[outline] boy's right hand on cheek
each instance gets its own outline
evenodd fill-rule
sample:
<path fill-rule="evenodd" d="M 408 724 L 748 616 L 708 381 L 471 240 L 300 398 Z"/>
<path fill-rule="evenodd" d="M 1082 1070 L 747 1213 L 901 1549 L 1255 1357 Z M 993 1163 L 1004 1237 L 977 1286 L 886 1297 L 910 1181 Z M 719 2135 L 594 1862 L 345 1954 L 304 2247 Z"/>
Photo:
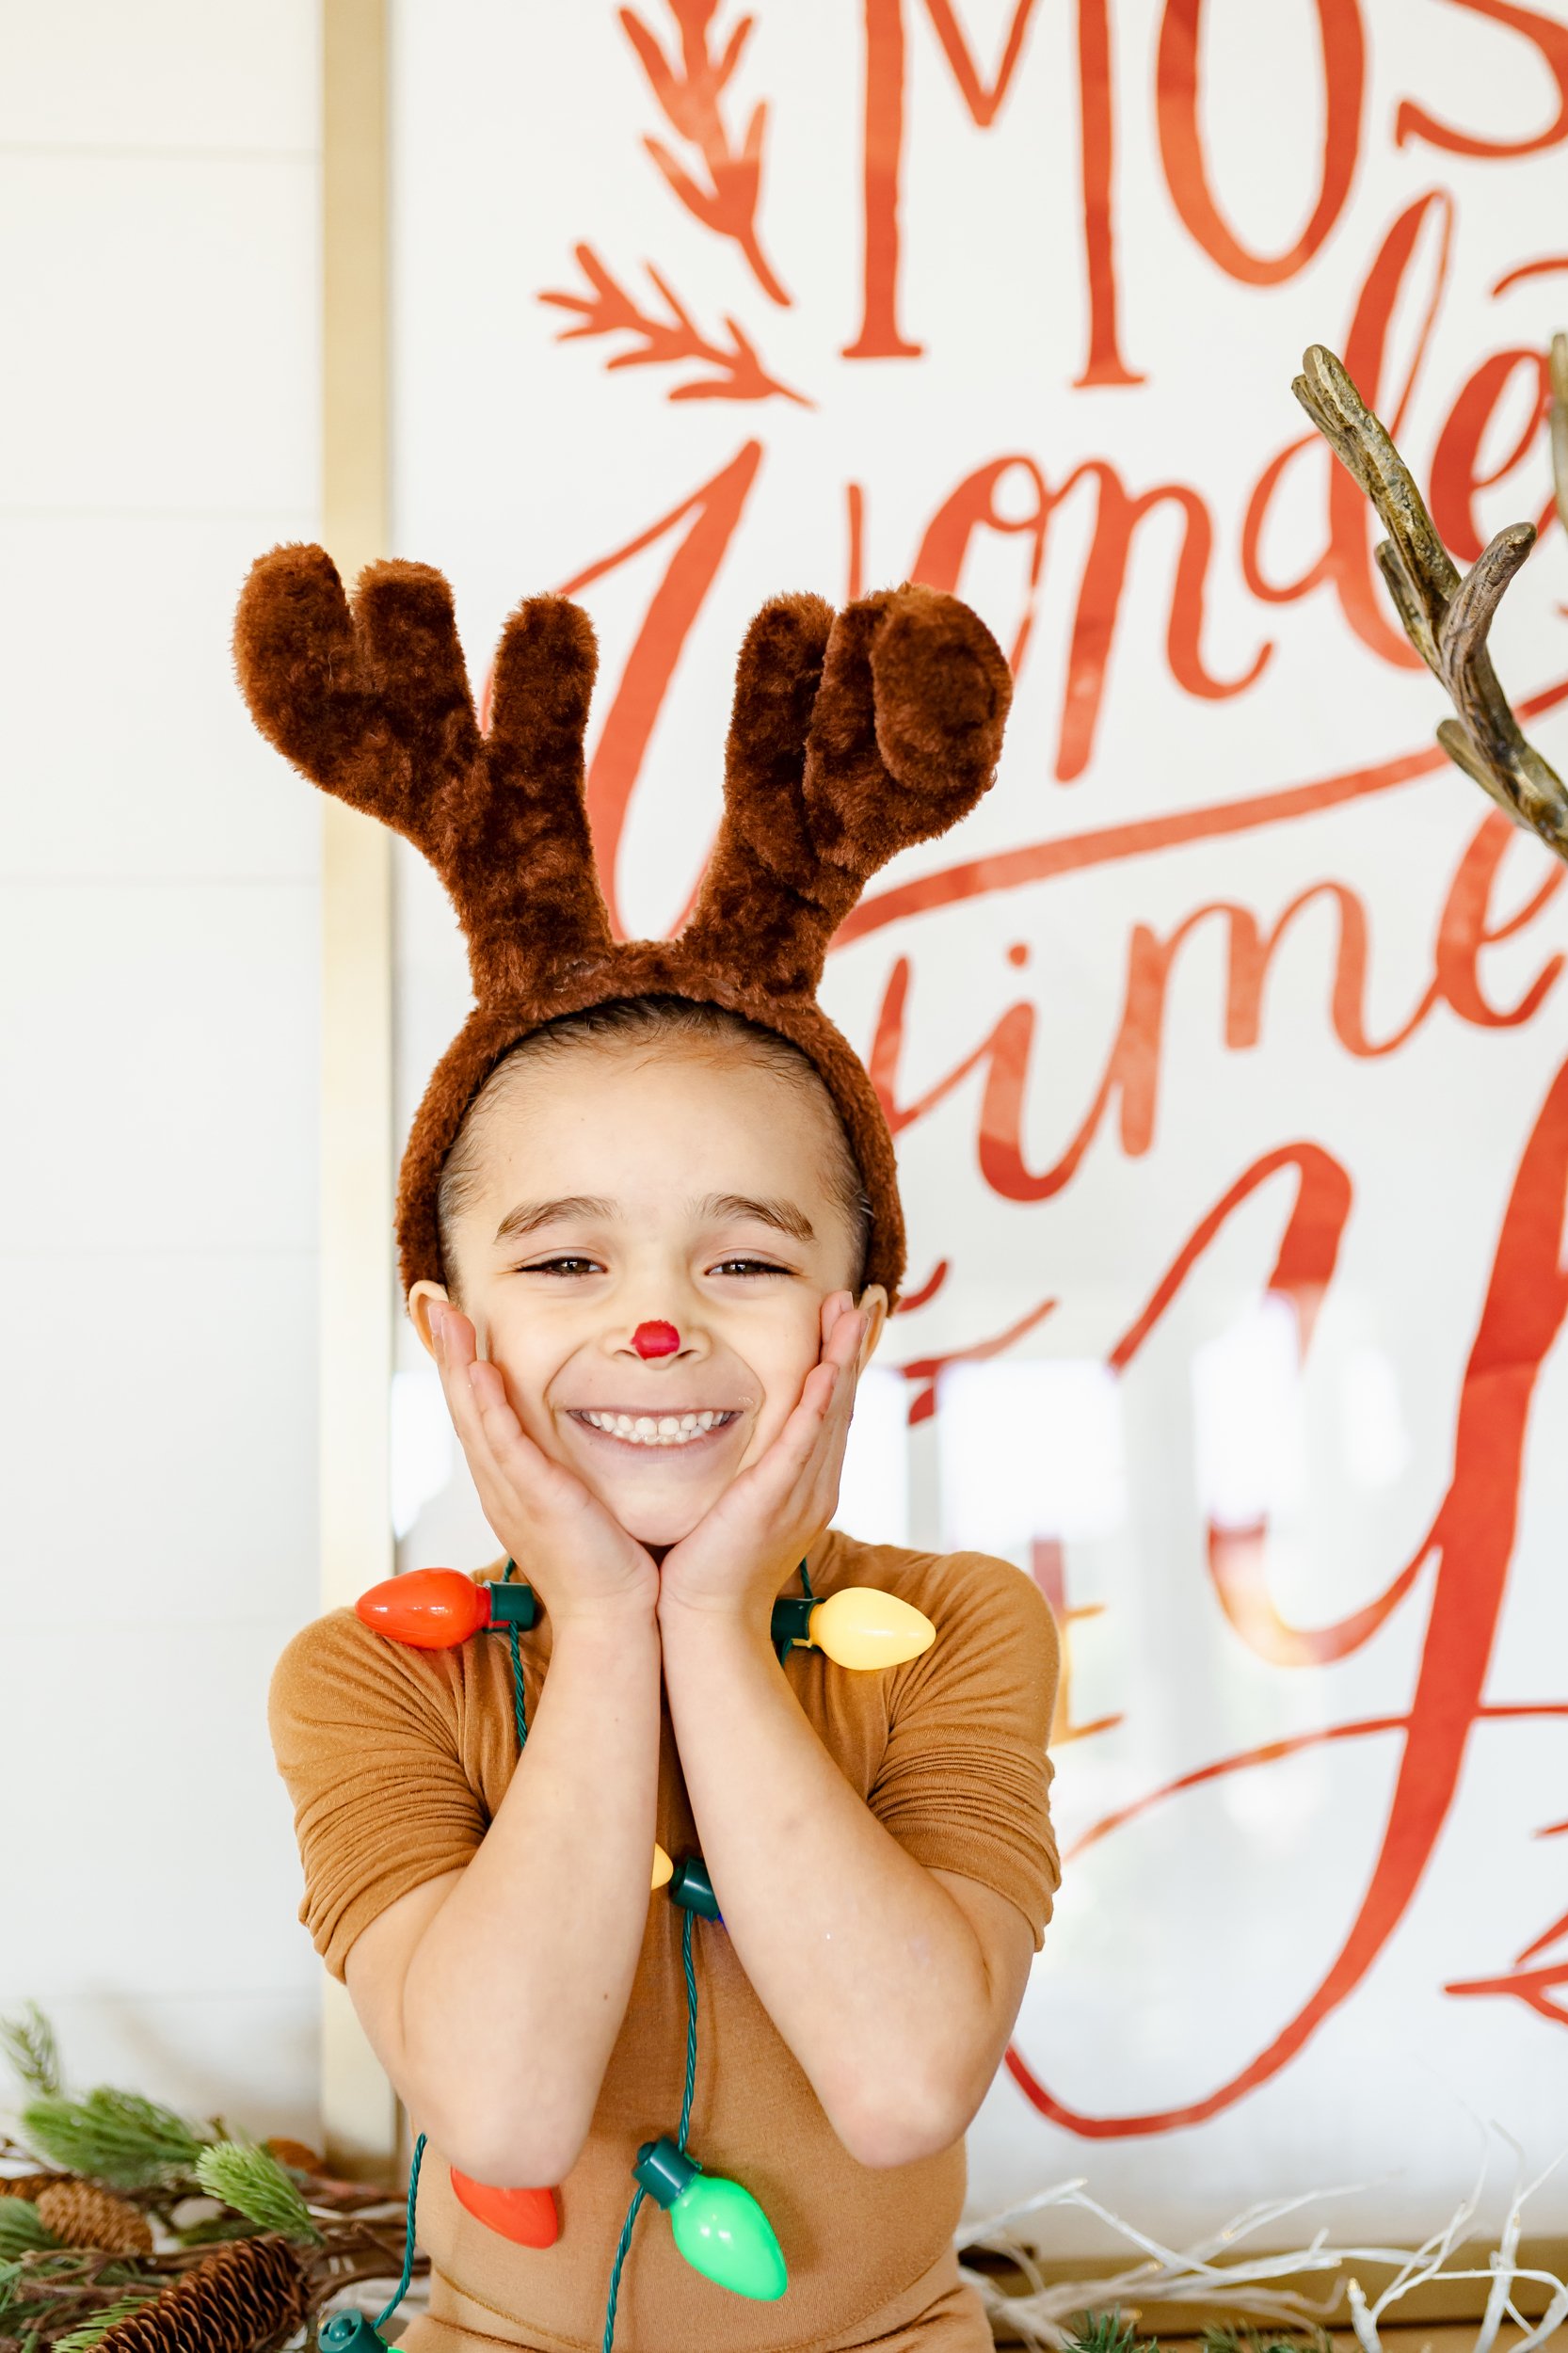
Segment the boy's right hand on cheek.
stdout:
<path fill-rule="evenodd" d="M 451 1305 L 436 1305 L 429 1319 L 437 1361 L 448 1407 L 489 1526 L 558 1626 L 574 1619 L 611 1620 L 642 1614 L 651 1621 L 659 1599 L 659 1573 L 652 1559 L 571 1472 L 543 1453 L 525 1433 L 510 1402 L 500 1368 L 478 1358 L 474 1326 Z"/>

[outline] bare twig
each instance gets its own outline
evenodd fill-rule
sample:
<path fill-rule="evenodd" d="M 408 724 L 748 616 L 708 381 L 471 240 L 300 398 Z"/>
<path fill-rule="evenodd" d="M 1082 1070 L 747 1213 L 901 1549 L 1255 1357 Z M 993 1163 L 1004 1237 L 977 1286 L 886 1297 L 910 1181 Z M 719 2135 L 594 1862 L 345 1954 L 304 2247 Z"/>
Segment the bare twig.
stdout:
<path fill-rule="evenodd" d="M 1427 2281 L 1487 2280 L 1491 2290 L 1474 2353 L 1491 2353 L 1499 2317 L 1507 2317 L 1528 2333 L 1513 2353 L 1530 2353 L 1568 2319 L 1568 2285 L 1552 2274 L 1518 2265 L 1522 2210 L 1547 2172 L 1520 2189 L 1516 2165 L 1513 2194 L 1497 2246 L 1484 2270 L 1446 2266 L 1478 2211 L 1486 2172 L 1444 2227 L 1414 2251 L 1393 2247 L 1328 2245 L 1326 2230 L 1320 2230 L 1305 2247 L 1263 2256 L 1238 2253 L 1239 2243 L 1306 2204 L 1366 2187 L 1356 2184 L 1259 2203 L 1186 2249 L 1173 2249 L 1088 2196 L 1080 2178 L 1061 2183 L 960 2236 L 960 2249 L 1003 2254 L 1025 2274 L 1027 2294 L 1008 2294 L 984 2273 L 965 2265 L 964 2276 L 977 2288 L 992 2319 L 1033 2346 L 1058 2353 L 1079 2334 L 1072 2318 L 1087 2310 L 1120 2309 L 1131 2318 L 1148 2302 L 1194 2304 L 1288 2326 L 1320 2326 L 1339 2307 L 1339 2288 L 1318 2299 L 1274 2283 L 1294 2274 L 1339 2271 L 1347 2263 L 1392 2267 L 1394 2276 L 1371 2304 L 1353 2275 L 1344 2282 L 1351 2324 L 1362 2353 L 1384 2353 L 1377 2323 L 1389 2309 Z M 1046 2282 L 1028 2221 L 1048 2207 L 1077 2207 L 1107 2224 L 1143 2255 L 1143 2260 L 1096 2277 Z M 1533 2327 L 1518 2313 L 1512 2295 L 1522 2281 L 1551 2290 L 1544 2312 Z"/>
<path fill-rule="evenodd" d="M 1524 738 L 1494 671 L 1485 641 L 1501 595 L 1535 544 L 1534 525 L 1511 524 L 1496 536 L 1463 580 L 1444 548 L 1415 482 L 1384 426 L 1365 405 L 1340 360 L 1322 345 L 1310 346 L 1293 389 L 1302 406 L 1369 498 L 1391 536 L 1376 550 L 1381 569 L 1410 641 L 1448 692 L 1457 713 L 1436 730 L 1444 750 L 1519 824 L 1534 831 L 1560 856 L 1568 860 L 1568 794 L 1556 773 Z M 1554 345 L 1554 449 L 1565 452 L 1558 469 L 1560 501 L 1568 478 L 1568 428 L 1562 422 L 1562 393 L 1568 390 L 1568 349 L 1560 360 Z"/>
<path fill-rule="evenodd" d="M 619 352 L 605 363 L 611 369 L 696 360 L 720 372 L 714 376 L 694 378 L 673 387 L 668 395 L 671 400 L 711 399 L 759 400 L 776 394 L 805 407 L 812 406 L 804 396 L 767 374 L 752 343 L 732 316 L 723 322 L 730 339 L 728 347 L 706 338 L 665 280 L 649 264 L 645 264 L 649 279 L 667 309 L 665 318 L 642 310 L 585 243 L 573 249 L 592 291 L 586 294 L 547 290 L 538 299 L 579 315 L 580 324 L 564 329 L 558 341 L 625 331 L 640 339 L 632 348 Z"/>
<path fill-rule="evenodd" d="M 659 139 L 645 136 L 644 145 L 677 198 L 704 227 L 737 243 L 760 286 L 775 303 L 787 307 L 792 300 L 760 250 L 757 228 L 766 104 L 754 107 L 739 150 L 732 146 L 720 102 L 753 29 L 753 18 L 742 17 L 718 56 L 710 52 L 709 36 L 719 0 L 668 0 L 680 35 L 680 59 L 667 56 L 650 29 L 628 7 L 620 10 L 620 22 L 664 115 L 677 133 L 698 151 L 711 184 L 702 187 Z"/>

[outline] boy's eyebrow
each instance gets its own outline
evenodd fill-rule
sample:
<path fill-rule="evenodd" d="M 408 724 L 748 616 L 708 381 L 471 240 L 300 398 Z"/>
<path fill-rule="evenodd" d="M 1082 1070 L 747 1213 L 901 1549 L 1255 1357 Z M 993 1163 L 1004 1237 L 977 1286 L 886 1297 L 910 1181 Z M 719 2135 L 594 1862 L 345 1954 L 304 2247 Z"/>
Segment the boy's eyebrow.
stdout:
<path fill-rule="evenodd" d="M 564 1219 L 608 1219 L 616 1216 L 615 1205 L 605 1198 L 577 1195 L 519 1205 L 506 1214 L 499 1225 L 494 1239 L 497 1243 L 520 1239 L 546 1225 Z"/>
<path fill-rule="evenodd" d="M 701 1215 L 710 1220 L 745 1219 L 764 1224 L 798 1241 L 810 1242 L 815 1237 L 811 1223 L 799 1209 L 788 1201 L 730 1194 L 711 1194 L 700 1204 Z"/>

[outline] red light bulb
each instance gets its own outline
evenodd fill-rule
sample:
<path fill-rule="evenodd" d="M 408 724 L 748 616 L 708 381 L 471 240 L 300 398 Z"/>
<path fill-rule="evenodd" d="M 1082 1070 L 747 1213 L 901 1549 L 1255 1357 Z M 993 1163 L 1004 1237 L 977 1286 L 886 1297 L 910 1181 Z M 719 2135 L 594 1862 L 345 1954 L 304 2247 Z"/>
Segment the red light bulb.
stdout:
<path fill-rule="evenodd" d="M 500 2235 L 518 2245 L 542 2249 L 554 2245 L 560 2230 L 554 2195 L 550 2188 L 491 2186 L 475 2182 L 452 2167 L 449 2174 L 456 2197 L 467 2212 Z"/>
<path fill-rule="evenodd" d="M 426 1650 L 458 1646 L 489 1622 L 489 1605 L 487 1591 L 462 1573 L 450 1568 L 426 1568 L 408 1572 L 377 1585 L 360 1596 L 355 1605 L 357 1616 L 375 1631 L 408 1646 Z"/>
<path fill-rule="evenodd" d="M 639 1355 L 645 1359 L 668 1355 L 680 1350 L 680 1340 L 678 1329 L 670 1322 L 660 1321 L 648 1321 L 638 1324 L 632 1336 L 632 1345 Z"/>

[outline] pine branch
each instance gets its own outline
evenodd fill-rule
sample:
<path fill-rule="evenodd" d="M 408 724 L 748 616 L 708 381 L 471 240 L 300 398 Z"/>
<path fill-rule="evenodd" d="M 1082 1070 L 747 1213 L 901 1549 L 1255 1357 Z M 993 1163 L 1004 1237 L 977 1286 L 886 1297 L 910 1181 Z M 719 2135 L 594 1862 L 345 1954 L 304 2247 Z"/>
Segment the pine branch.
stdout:
<path fill-rule="evenodd" d="M 21 2083 L 28 2090 L 41 2096 L 56 2096 L 63 2090 L 57 2047 L 53 2027 L 35 2004 L 30 2001 L 20 2018 L 0 2020 L 0 2047 Z"/>
<path fill-rule="evenodd" d="M 19 2199 L 0 2200 L 0 2261 L 8 2262 L 26 2253 L 56 2247 L 57 2242 L 40 2218 L 36 2205 L 32 2201 Z"/>
<path fill-rule="evenodd" d="M 80 2101 L 50 2096 L 34 2101 L 23 2110 L 21 2123 L 30 2145 L 50 2162 L 120 2190 L 149 2187 L 191 2171 L 205 2143 L 183 2119 L 163 2105 L 111 2087 L 99 2087 Z"/>
<path fill-rule="evenodd" d="M 203 2189 L 263 2228 L 294 2241 L 323 2245 L 323 2234 L 312 2219 L 297 2186 L 276 2158 L 264 2147 L 231 2140 L 202 2151 L 196 2163 L 196 2177 Z"/>
<path fill-rule="evenodd" d="M 159 2291 L 151 2289 L 122 2296 L 65 2335 L 53 2340 L 51 2353 L 90 2353 L 109 2329 L 138 2312 Z"/>

